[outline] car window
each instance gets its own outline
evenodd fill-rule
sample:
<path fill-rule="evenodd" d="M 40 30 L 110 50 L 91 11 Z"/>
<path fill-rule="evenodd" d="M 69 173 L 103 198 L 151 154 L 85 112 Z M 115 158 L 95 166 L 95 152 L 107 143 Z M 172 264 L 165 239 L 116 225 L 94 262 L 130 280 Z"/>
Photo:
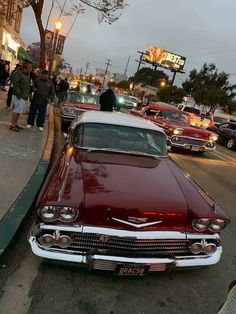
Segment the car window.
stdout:
<path fill-rule="evenodd" d="M 172 120 L 177 121 L 184 122 L 188 123 L 188 119 L 187 115 L 182 113 L 183 112 L 168 110 L 164 110 L 166 111 L 162 111 L 162 115 L 164 119 L 168 120 Z"/>
<path fill-rule="evenodd" d="M 156 116 L 158 114 L 159 110 L 157 110 L 149 108 L 150 109 L 148 109 L 145 111 L 146 115 L 151 116 Z"/>
<path fill-rule="evenodd" d="M 226 129 L 230 128 L 230 124 L 228 123 L 224 123 L 220 125 L 220 128 L 226 128 Z"/>
<path fill-rule="evenodd" d="M 161 132 L 124 126 L 95 123 L 85 123 L 75 128 L 72 138 L 72 144 L 78 147 L 85 148 L 110 150 L 117 151 L 130 152 L 141 153 L 159 156 L 166 156 L 167 152 L 166 138 L 164 134 Z"/>
<path fill-rule="evenodd" d="M 195 108 L 186 106 L 183 111 L 191 113 L 198 115 L 200 115 L 200 110 Z"/>
<path fill-rule="evenodd" d="M 180 105 L 176 107 L 181 110 L 183 109 L 183 105 Z"/>
<path fill-rule="evenodd" d="M 88 95 L 80 93 L 72 92 L 71 93 L 69 92 L 67 96 L 67 100 L 73 102 L 77 103 L 92 104 L 98 105 L 99 101 L 99 97 L 95 95 L 88 94 Z"/>
<path fill-rule="evenodd" d="M 230 126 L 231 130 L 232 130 L 236 131 L 236 124 L 232 124 L 234 123 L 230 124 Z"/>

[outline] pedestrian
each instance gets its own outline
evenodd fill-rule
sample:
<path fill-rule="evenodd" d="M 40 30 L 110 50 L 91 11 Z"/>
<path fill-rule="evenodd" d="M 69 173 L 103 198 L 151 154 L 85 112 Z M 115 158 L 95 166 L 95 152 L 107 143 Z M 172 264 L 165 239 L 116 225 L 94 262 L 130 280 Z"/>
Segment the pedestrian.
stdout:
<path fill-rule="evenodd" d="M 7 95 L 6 104 L 6 108 L 10 108 L 11 107 L 13 91 L 13 78 L 15 74 L 18 70 L 21 70 L 22 66 L 19 64 L 17 64 L 15 68 L 12 72 L 9 78 L 9 87 Z"/>
<path fill-rule="evenodd" d="M 13 98 L 12 96 L 14 109 L 13 110 L 11 124 L 9 129 L 16 132 L 20 132 L 20 130 L 25 129 L 17 124 L 20 116 L 24 111 L 25 107 L 25 101 L 28 100 L 30 92 L 30 73 L 32 69 L 32 67 L 31 63 L 25 62 L 23 65 L 22 69 L 16 72 L 13 78 Z"/>
<path fill-rule="evenodd" d="M 103 93 L 100 96 L 99 102 L 100 106 L 100 111 L 105 111 L 112 112 L 113 110 L 113 108 L 117 108 L 117 100 L 114 92 L 115 90 L 115 82 L 109 82 L 108 85 L 108 89 Z"/>
<path fill-rule="evenodd" d="M 52 81 L 52 82 L 54 85 L 55 93 L 58 98 L 58 83 L 57 76 L 53 76 Z"/>
<path fill-rule="evenodd" d="M 68 80 L 66 77 L 65 79 L 61 79 L 60 83 L 58 85 L 58 104 L 59 104 L 65 100 L 66 94 L 69 88 L 69 85 Z"/>
<path fill-rule="evenodd" d="M 26 127 L 31 129 L 34 125 L 35 119 L 37 114 L 37 118 L 36 123 L 40 131 L 43 131 L 47 108 L 47 105 L 50 100 L 54 101 L 55 94 L 55 90 L 54 85 L 50 79 L 49 81 L 49 73 L 47 70 L 43 70 L 40 78 L 36 79 L 34 83 L 34 87 L 35 93 L 34 91 L 32 102 L 31 102 L 29 114 L 27 122 L 28 123 Z"/>

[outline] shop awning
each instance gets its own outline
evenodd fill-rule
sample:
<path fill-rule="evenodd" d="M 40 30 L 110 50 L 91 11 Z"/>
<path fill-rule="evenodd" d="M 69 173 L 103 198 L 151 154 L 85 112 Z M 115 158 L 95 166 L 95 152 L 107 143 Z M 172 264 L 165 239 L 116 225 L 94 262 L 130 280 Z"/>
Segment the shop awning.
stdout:
<path fill-rule="evenodd" d="M 19 47 L 18 50 L 17 54 L 17 58 L 18 60 L 20 59 L 26 61 L 27 61 L 34 64 L 35 62 L 35 61 L 31 55 L 22 47 Z"/>

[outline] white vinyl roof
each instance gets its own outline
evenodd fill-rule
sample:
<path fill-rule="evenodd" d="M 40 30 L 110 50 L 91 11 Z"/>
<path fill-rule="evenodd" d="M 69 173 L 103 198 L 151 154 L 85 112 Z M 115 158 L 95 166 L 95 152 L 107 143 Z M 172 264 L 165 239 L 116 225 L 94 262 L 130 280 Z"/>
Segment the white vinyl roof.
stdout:
<path fill-rule="evenodd" d="M 78 117 L 76 124 L 87 123 L 94 123 L 109 124 L 114 125 L 131 127 L 151 130 L 156 131 L 160 131 L 158 132 L 164 133 L 162 129 L 153 123 L 142 118 L 137 117 L 127 114 L 116 112 L 91 111 L 86 111 Z"/>

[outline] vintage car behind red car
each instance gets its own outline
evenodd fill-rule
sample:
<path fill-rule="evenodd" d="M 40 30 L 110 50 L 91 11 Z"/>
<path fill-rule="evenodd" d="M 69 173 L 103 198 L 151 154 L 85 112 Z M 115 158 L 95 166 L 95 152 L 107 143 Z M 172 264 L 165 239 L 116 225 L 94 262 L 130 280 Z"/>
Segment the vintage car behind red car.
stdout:
<path fill-rule="evenodd" d="M 142 275 L 147 272 L 163 271 L 174 268 L 204 267 L 218 263 L 222 252 L 222 248 L 219 234 L 229 221 L 228 217 L 212 199 L 205 193 L 173 162 L 167 156 L 166 135 L 158 126 L 142 119 L 119 113 L 90 112 L 82 113 L 72 124 L 69 137 L 54 167 L 44 185 L 37 203 L 37 219 L 29 235 L 29 240 L 33 252 L 38 256 L 48 259 L 80 263 L 86 265 L 91 269 L 110 270 L 119 275 Z"/>
<path fill-rule="evenodd" d="M 161 127 L 165 132 L 168 138 L 169 143 L 172 148 L 181 148 L 199 152 L 214 151 L 216 147 L 216 140 L 218 139 L 218 135 L 210 131 L 200 128 L 195 127 L 190 125 L 189 120 L 191 118 L 189 114 L 181 111 L 173 106 L 169 105 L 159 104 L 152 104 L 145 107 L 140 110 L 131 110 L 130 114 L 141 117 L 150 121 Z"/>
<path fill-rule="evenodd" d="M 100 110 L 99 100 L 99 96 L 97 95 L 81 93 L 76 91 L 69 91 L 67 94 L 66 98 L 61 107 L 61 114 L 62 130 L 67 130 L 69 125 L 76 116 L 77 115 L 79 115 L 85 111 L 93 110 L 97 111 Z"/>

